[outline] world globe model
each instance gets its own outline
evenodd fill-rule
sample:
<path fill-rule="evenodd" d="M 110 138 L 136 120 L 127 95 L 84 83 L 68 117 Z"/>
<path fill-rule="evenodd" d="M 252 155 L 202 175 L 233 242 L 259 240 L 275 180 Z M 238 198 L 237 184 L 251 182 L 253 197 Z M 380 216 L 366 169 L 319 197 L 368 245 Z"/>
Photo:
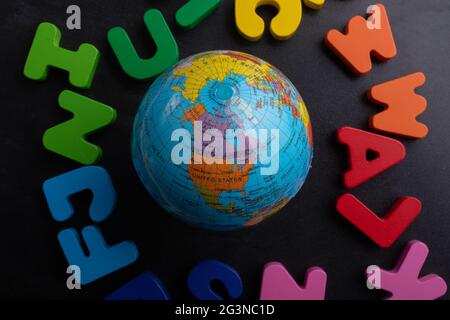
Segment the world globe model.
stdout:
<path fill-rule="evenodd" d="M 209 229 L 228 230 L 254 225 L 276 213 L 294 197 L 303 185 L 311 165 L 313 150 L 312 132 L 309 116 L 303 100 L 293 84 L 278 70 L 267 62 L 248 54 L 231 51 L 212 51 L 192 56 L 182 61 L 159 76 L 150 87 L 142 102 L 135 119 L 132 140 L 132 158 L 138 175 L 153 199 L 164 209 L 183 221 Z"/>

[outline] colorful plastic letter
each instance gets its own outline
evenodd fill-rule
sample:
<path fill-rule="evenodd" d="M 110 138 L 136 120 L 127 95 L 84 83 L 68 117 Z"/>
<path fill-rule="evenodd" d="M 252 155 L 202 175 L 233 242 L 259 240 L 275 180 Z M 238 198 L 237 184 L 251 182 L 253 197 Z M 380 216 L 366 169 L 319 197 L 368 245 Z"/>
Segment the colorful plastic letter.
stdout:
<path fill-rule="evenodd" d="M 416 120 L 416 117 L 424 112 L 427 106 L 427 100 L 422 96 L 415 93 L 415 89 L 423 85 L 426 81 L 424 73 L 419 72 L 374 86 L 368 92 L 369 99 L 376 103 L 384 106 L 385 110 L 377 114 L 371 118 L 369 123 L 371 128 L 387 133 L 394 134 L 409 138 L 424 138 L 428 133 L 428 127 Z"/>
<path fill-rule="evenodd" d="M 386 248 L 390 247 L 416 218 L 421 213 L 421 201 L 413 197 L 406 197 L 400 198 L 383 218 L 378 217 L 375 213 L 368 208 L 352 194 L 343 194 L 338 200 L 336 206 L 337 211 L 373 241 L 382 248 Z"/>
<path fill-rule="evenodd" d="M 272 262 L 265 265 L 264 270 L 260 295 L 260 300 L 324 300 L 325 298 L 327 275 L 323 269 L 316 267 L 310 268 L 306 271 L 305 280 L 305 284 L 303 287 L 299 286 L 282 264 L 276 262 Z"/>
<path fill-rule="evenodd" d="M 325 3 L 325 0 L 303 0 L 305 5 L 312 9 L 317 10 L 321 9 Z"/>
<path fill-rule="evenodd" d="M 429 251 L 428 247 L 424 243 L 414 240 L 409 242 L 395 268 L 392 271 L 380 270 L 380 288 L 391 293 L 386 300 L 434 300 L 444 295 L 447 290 L 447 285 L 444 279 L 437 275 L 433 274 L 429 274 L 419 278 L 420 273 L 428 255 Z"/>
<path fill-rule="evenodd" d="M 396 56 L 397 52 L 388 17 L 385 7 L 381 4 L 378 4 L 373 7 L 379 8 L 380 28 L 374 28 L 370 27 L 370 21 L 360 16 L 353 17 L 348 23 L 345 34 L 334 29 L 329 31 L 325 39 L 326 44 L 333 50 L 335 54 L 341 58 L 358 76 L 369 72 L 372 68 L 371 55 L 380 60 L 386 61 Z"/>
<path fill-rule="evenodd" d="M 164 286 L 161 282 L 157 276 L 149 272 L 145 272 L 132 280 L 105 298 L 105 300 L 122 300 L 120 301 L 129 300 L 169 300 L 169 296 Z"/>
<path fill-rule="evenodd" d="M 81 271 L 81 284 L 87 284 L 133 263 L 138 257 L 138 251 L 135 245 L 132 241 L 125 241 L 110 247 L 106 243 L 99 229 L 93 226 L 87 226 L 82 231 L 82 236 L 90 255 L 86 256 L 81 245 L 81 240 L 76 230 L 71 228 L 63 230 L 58 234 L 58 239 L 69 265 L 76 265 L 80 267 Z"/>
<path fill-rule="evenodd" d="M 189 0 L 186 4 L 181 7 L 176 13 L 176 22 L 182 27 L 186 29 L 191 29 L 193 28 L 202 21 L 214 11 L 220 4 L 221 0 Z"/>
<path fill-rule="evenodd" d="M 104 168 L 96 166 L 86 166 L 66 173 L 47 180 L 43 183 L 43 188 L 51 214 L 56 221 L 64 221 L 70 218 L 74 213 L 74 209 L 70 201 L 70 197 L 74 194 L 86 190 L 90 190 L 93 196 L 89 211 L 90 218 L 94 221 L 99 222 L 105 220 L 112 212 L 116 203 L 116 193 L 109 174 Z"/>
<path fill-rule="evenodd" d="M 223 300 L 223 298 L 221 297 L 212 290 L 210 285 L 211 281 L 216 280 L 222 282 L 231 298 L 236 299 L 240 297 L 243 291 L 243 285 L 239 273 L 233 268 L 226 264 L 216 260 L 207 260 L 200 263 L 192 269 L 188 277 L 188 286 L 191 292 L 197 299 L 204 300 Z"/>
<path fill-rule="evenodd" d="M 144 22 L 151 36 L 156 44 L 157 48 L 155 55 L 148 59 L 143 59 L 139 57 L 127 33 L 123 28 L 117 27 L 111 29 L 108 33 L 108 40 L 123 70 L 131 77 L 142 80 L 150 78 L 162 72 L 177 62 L 179 57 L 179 52 L 177 43 L 170 30 L 163 16 L 159 10 L 151 9 L 144 14 Z"/>
<path fill-rule="evenodd" d="M 365 182 L 391 167 L 403 160 L 406 155 L 406 151 L 403 145 L 399 141 L 380 135 L 349 127 L 344 127 L 338 130 L 338 141 L 343 144 L 347 144 L 350 164 L 350 168 L 344 175 L 344 183 L 347 188 L 353 188 Z M 367 154 L 370 150 L 378 156 L 375 159 L 367 160 Z"/>
<path fill-rule="evenodd" d="M 263 36 L 265 25 L 264 20 L 256 13 L 256 9 L 260 6 L 265 5 L 275 6 L 279 10 L 277 15 L 273 19 L 270 24 L 270 31 L 273 37 L 279 40 L 286 40 L 293 36 L 301 23 L 302 13 L 302 5 L 301 0 L 235 0 L 235 17 L 237 27 L 242 36 L 251 41 L 257 41 Z"/>
<path fill-rule="evenodd" d="M 85 140 L 86 136 L 95 132 L 113 123 L 116 118 L 116 111 L 112 108 L 106 105 L 71 91 L 65 90 L 59 95 L 59 105 L 64 109 L 73 113 L 74 117 L 67 121 L 49 129 L 44 134 L 43 139 L 43 143 L 46 149 L 80 163 L 87 165 L 95 163 L 101 156 L 102 152 L 101 148 Z"/>
<path fill-rule="evenodd" d="M 59 29 L 54 25 L 47 22 L 39 24 L 24 68 L 24 75 L 33 80 L 46 80 L 48 73 L 49 66 L 60 68 L 69 72 L 69 80 L 72 85 L 81 88 L 90 88 L 100 57 L 99 51 L 92 44 L 82 44 L 77 51 L 71 51 L 60 47 L 61 33 Z"/>

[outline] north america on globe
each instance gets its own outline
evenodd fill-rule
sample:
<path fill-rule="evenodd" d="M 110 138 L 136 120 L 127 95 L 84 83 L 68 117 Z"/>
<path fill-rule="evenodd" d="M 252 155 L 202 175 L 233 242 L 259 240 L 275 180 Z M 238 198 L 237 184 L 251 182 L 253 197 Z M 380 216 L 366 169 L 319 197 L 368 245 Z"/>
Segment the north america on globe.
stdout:
<path fill-rule="evenodd" d="M 209 229 L 220 230 L 230 230 L 255 225 L 278 211 L 294 197 L 303 185 L 311 165 L 313 153 L 313 144 L 311 124 L 304 101 L 295 87 L 280 71 L 265 61 L 248 54 L 231 51 L 212 51 L 195 55 L 183 60 L 159 76 L 150 87 L 142 102 L 135 119 L 132 141 L 132 157 L 138 175 L 153 199 L 164 209 L 183 221 Z"/>

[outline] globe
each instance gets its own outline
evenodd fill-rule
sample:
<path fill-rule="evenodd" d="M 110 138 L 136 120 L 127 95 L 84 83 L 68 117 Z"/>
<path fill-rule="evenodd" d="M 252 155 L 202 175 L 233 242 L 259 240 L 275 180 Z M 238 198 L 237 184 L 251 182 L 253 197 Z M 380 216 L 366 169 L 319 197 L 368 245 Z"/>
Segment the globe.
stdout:
<path fill-rule="evenodd" d="M 188 223 L 214 230 L 233 230 L 257 224 L 280 210 L 294 197 L 303 185 L 311 165 L 313 150 L 311 123 L 303 100 L 294 85 L 278 70 L 267 62 L 248 54 L 231 51 L 211 51 L 186 58 L 159 76 L 150 87 L 143 100 L 135 118 L 132 137 L 132 159 L 138 175 L 153 199 L 168 212 Z"/>

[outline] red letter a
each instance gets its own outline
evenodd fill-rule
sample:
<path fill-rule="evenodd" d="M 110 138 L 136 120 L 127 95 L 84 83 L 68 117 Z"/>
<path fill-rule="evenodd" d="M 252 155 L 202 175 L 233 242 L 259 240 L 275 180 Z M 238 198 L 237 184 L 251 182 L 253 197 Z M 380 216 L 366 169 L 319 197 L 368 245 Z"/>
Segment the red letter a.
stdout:
<path fill-rule="evenodd" d="M 344 183 L 347 188 L 353 188 L 370 179 L 403 160 L 406 154 L 403 144 L 396 140 L 390 138 L 365 131 L 349 127 L 344 127 L 338 130 L 338 141 L 348 146 L 349 159 L 350 163 L 350 169 L 344 175 Z M 367 160 L 367 156 L 368 152 L 372 152 L 376 154 L 376 159 Z"/>

